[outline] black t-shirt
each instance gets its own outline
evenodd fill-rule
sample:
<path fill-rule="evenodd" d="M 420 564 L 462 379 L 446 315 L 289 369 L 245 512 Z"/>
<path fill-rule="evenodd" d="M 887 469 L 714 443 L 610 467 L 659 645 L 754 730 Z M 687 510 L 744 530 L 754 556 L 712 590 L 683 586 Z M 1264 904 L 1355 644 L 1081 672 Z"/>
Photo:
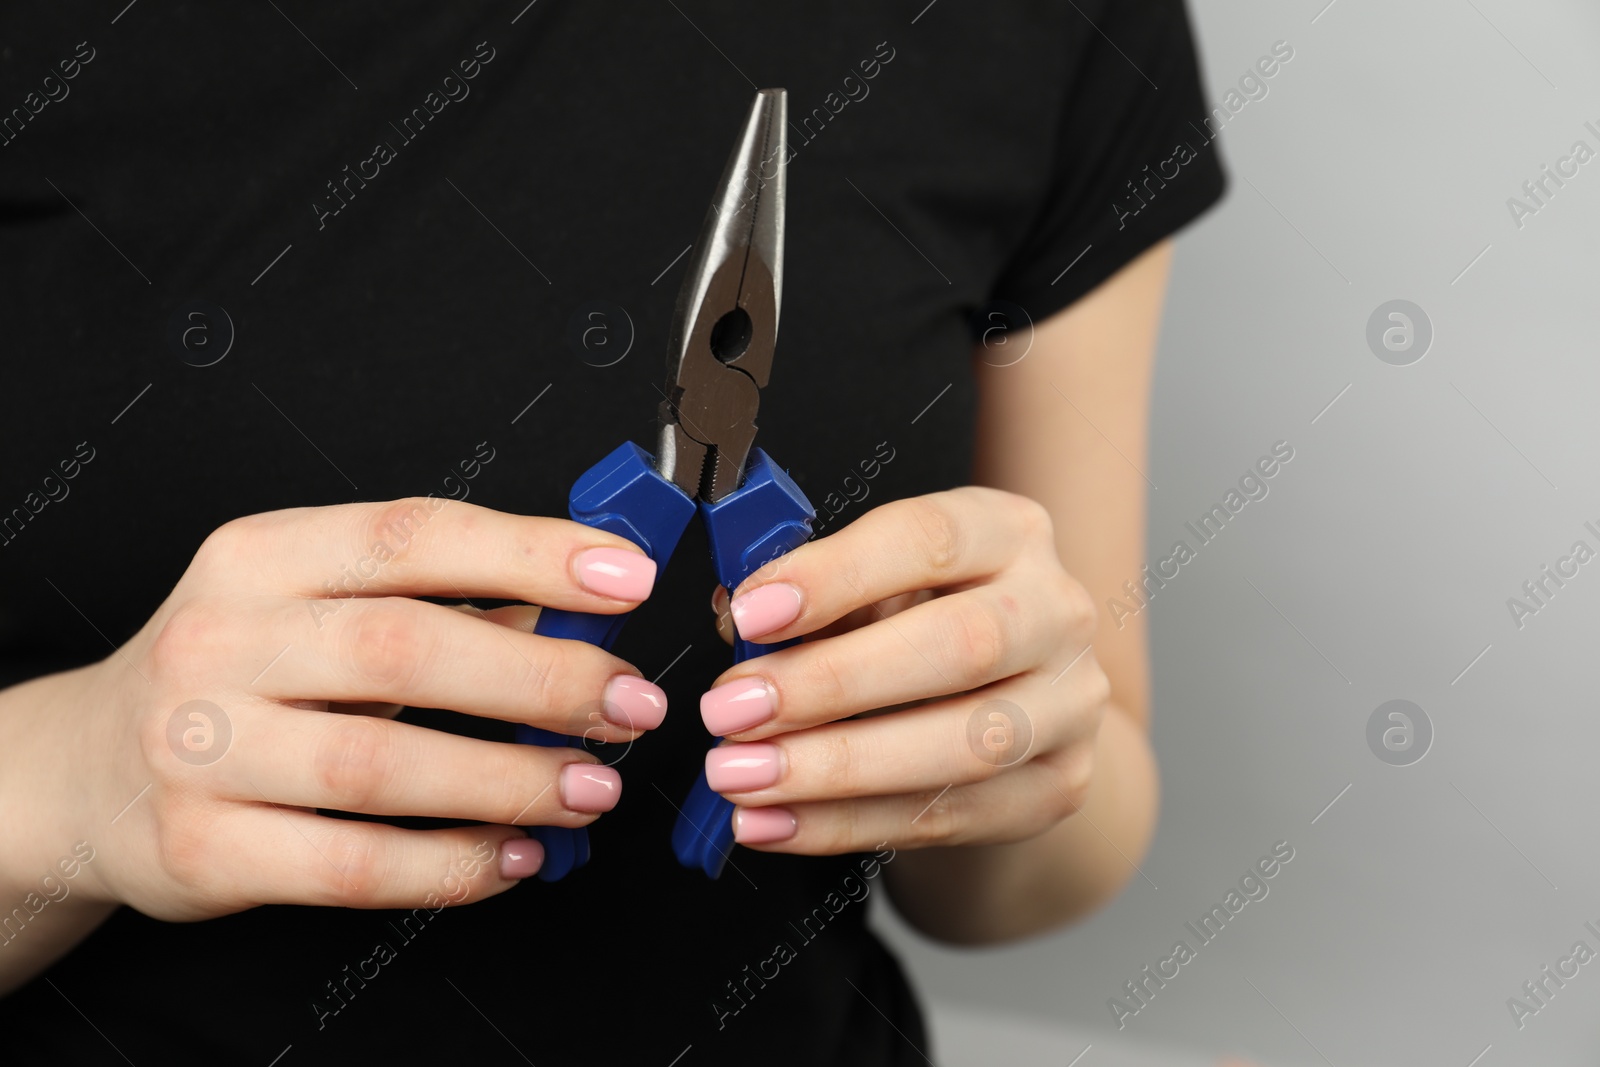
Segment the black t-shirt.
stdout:
<path fill-rule="evenodd" d="M 754 89 L 789 89 L 792 146 L 782 328 L 757 440 L 818 504 L 825 533 L 883 501 L 968 482 L 975 409 L 969 361 L 977 332 L 1055 313 L 1215 201 L 1223 187 L 1216 146 L 1208 142 L 1190 30 L 1177 0 L 991 4 L 763 4 L 387 3 L 219 5 L 148 0 L 128 6 L 13 5 L 0 18 L 0 383 L 0 682 L 101 659 L 150 617 L 207 533 L 231 517 L 278 508 L 436 493 L 518 513 L 563 514 L 571 480 L 624 439 L 652 447 L 667 328 L 684 258 Z M 197 924 L 160 924 L 125 908 L 41 978 L 0 1003 L 0 1043 L 6 1063 L 490 1063 L 922 1063 L 927 1037 L 899 967 L 863 924 L 883 866 L 861 856 L 803 858 L 739 851 L 719 882 L 676 865 L 668 836 L 706 744 L 696 699 L 730 656 L 712 630 L 705 542 L 694 528 L 615 650 L 670 692 L 669 721 L 623 754 L 624 801 L 592 828 L 594 860 L 561 884 L 528 881 L 491 901 L 406 922 L 409 914 L 277 906 Z M 446 712 L 407 711 L 416 722 L 503 739 L 511 727 Z"/>

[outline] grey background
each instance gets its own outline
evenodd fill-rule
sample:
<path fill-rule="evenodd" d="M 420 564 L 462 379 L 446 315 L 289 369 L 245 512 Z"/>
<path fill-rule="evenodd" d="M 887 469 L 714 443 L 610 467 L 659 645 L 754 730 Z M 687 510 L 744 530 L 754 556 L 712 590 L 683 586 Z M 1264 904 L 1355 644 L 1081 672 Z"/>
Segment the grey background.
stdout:
<path fill-rule="evenodd" d="M 1155 388 L 1150 543 L 1163 550 L 1281 438 L 1296 457 L 1150 606 L 1155 655 L 1155 739 L 1165 785 L 1160 830 L 1143 872 L 1112 907 L 1064 933 L 1002 950 L 950 951 L 916 938 L 880 906 L 875 913 L 934 1009 L 941 1063 L 1066 1063 L 1092 1043 L 1077 1065 L 1212 1063 L 1221 1052 L 1249 1053 L 1265 1064 L 1501 1066 L 1594 1063 L 1600 1056 L 1600 959 L 1587 965 L 1519 1032 L 1505 1002 L 1581 938 L 1600 951 L 1584 920 L 1600 923 L 1595 638 L 1600 626 L 1600 559 L 1588 565 L 1519 631 L 1505 601 L 1580 538 L 1600 547 L 1582 523 L 1600 518 L 1595 232 L 1600 219 L 1600 159 L 1591 162 L 1518 230 L 1505 201 L 1580 138 L 1600 150 L 1584 121 L 1600 122 L 1600 9 L 1578 0 L 1348 0 L 1278 3 L 1201 0 L 1193 5 L 1213 100 L 1281 39 L 1296 55 L 1220 136 L 1233 184 L 1226 203 L 1180 239 Z M 1119 1034 L 1105 1002 L 1145 964 L 1155 962 L 1273 841 L 1293 844 L 1296 859 Z M 1396 297 L 1420 304 L 1436 331 L 1427 357 L 1405 368 L 1380 362 L 1365 345 L 1368 314 Z M 1366 720 L 1379 703 L 1414 700 L 1434 723 L 1432 751 L 1411 767 L 1381 763 L 1366 746 Z"/>

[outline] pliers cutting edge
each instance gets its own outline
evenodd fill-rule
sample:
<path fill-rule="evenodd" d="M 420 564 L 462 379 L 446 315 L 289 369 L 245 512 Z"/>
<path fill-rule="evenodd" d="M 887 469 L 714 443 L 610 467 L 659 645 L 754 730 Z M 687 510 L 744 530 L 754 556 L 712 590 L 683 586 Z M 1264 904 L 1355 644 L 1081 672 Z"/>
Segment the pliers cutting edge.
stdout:
<path fill-rule="evenodd" d="M 771 373 L 781 301 L 786 179 L 786 91 L 772 88 L 757 93 L 702 227 L 675 308 L 656 456 L 627 441 L 581 476 L 570 491 L 569 512 L 575 521 L 628 538 L 664 567 L 696 510 L 705 524 L 717 581 L 731 592 L 763 565 L 806 542 L 815 511 L 795 483 L 754 442 L 760 393 Z M 733 844 L 732 804 L 711 790 L 703 772 L 680 810 L 671 845 L 681 864 L 718 878 Z M 535 634 L 584 641 L 610 649 L 628 615 L 594 615 L 546 609 L 538 617 Z M 533 827 L 528 830 L 546 849 L 540 879 L 556 881 L 589 860 L 587 828 Z M 518 741 L 548 746 L 581 745 L 583 740 L 522 724 L 517 727 Z M 737 639 L 735 663 L 787 646 L 790 642 L 756 645 Z"/>

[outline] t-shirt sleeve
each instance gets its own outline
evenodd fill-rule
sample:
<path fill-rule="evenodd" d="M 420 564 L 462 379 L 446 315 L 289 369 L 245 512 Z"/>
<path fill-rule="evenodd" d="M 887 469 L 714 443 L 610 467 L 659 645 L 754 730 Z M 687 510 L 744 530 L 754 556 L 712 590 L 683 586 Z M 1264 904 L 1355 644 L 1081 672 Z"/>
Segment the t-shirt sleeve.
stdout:
<path fill-rule="evenodd" d="M 1225 179 L 1202 90 L 1195 42 L 1182 0 L 1112 0 L 1101 6 L 1082 5 L 1087 16 L 1082 25 L 1090 40 L 1077 74 L 1065 87 L 1051 181 L 1038 215 L 998 278 L 990 298 L 1015 303 L 1037 322 L 1072 303 L 1142 253 L 1194 219 L 1223 196 Z"/>

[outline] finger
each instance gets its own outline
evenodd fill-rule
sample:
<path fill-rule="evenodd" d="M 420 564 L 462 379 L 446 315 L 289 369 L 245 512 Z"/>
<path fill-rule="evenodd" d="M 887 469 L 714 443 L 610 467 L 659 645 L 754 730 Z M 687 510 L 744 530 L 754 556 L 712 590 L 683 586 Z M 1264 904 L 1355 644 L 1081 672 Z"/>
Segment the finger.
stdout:
<path fill-rule="evenodd" d="M 808 639 L 815 640 L 852 631 L 878 619 L 892 616 L 932 597 L 931 592 L 917 591 L 900 595 L 855 609 L 829 624 L 805 635 Z M 736 634 L 729 605 L 730 599 L 725 588 L 717 586 L 712 595 L 712 609 L 717 618 L 717 634 L 726 644 L 733 645 Z"/>
<path fill-rule="evenodd" d="M 875 717 L 825 725 L 756 742 L 721 744 L 705 755 L 706 780 L 712 789 L 740 803 L 765 804 L 898 794 L 988 780 L 1024 764 L 1034 756 L 1091 739 L 1099 726 L 1100 703 L 1076 703 L 1076 694 L 1050 692 L 1047 682 L 1032 677 Z"/>
<path fill-rule="evenodd" d="M 271 616 L 265 623 L 290 649 L 256 687 L 260 693 L 283 700 L 310 698 L 343 701 L 382 701 L 414 707 L 437 708 L 532 725 L 575 736 L 595 730 L 596 740 L 625 741 L 662 723 L 666 709 L 665 693 L 640 677 L 627 662 L 586 643 L 530 635 L 440 606 L 396 597 L 325 602 L 285 600 L 268 609 Z M 338 611 L 313 618 L 310 608 L 318 603 L 338 604 Z"/>
<path fill-rule="evenodd" d="M 621 776 L 585 751 L 568 747 L 552 748 L 486 741 L 379 718 L 274 708 L 251 716 L 238 716 L 228 758 L 217 762 L 218 789 L 237 799 L 390 816 L 422 816 L 463 819 L 517 826 L 544 825 L 583 827 L 616 805 L 621 793 Z"/>
<path fill-rule="evenodd" d="M 649 595 L 657 567 L 638 547 L 623 538 L 564 519 L 511 515 L 470 504 L 436 498 L 409 498 L 394 501 L 282 510 L 237 519 L 216 530 L 196 557 L 197 563 L 220 570 L 235 584 L 244 576 L 261 591 L 315 597 L 422 595 L 509 599 L 591 613 L 615 613 L 628 610 Z"/>
<path fill-rule="evenodd" d="M 526 633 L 533 633 L 541 609 L 536 605 L 512 605 L 486 610 L 468 603 L 445 605 L 470 617 L 474 617 Z M 368 715 L 392 719 L 405 709 L 403 705 L 391 702 L 362 701 L 335 703 L 328 709 L 343 714 Z"/>
<path fill-rule="evenodd" d="M 928 600 L 893 616 L 848 632 L 769 653 L 733 666 L 700 701 L 702 718 L 711 734 L 749 740 L 845 718 L 873 709 L 975 689 L 1028 670 L 1060 654 L 1067 637 L 1067 619 L 1045 588 L 1036 583 L 1003 581 Z"/>
<path fill-rule="evenodd" d="M 260 903 L 307 904 L 365 908 L 441 909 L 446 906 L 474 902 L 502 892 L 536 871 L 544 852 L 514 827 L 476 826 L 424 831 L 404 830 L 382 824 L 330 818 L 263 804 L 236 815 L 235 833 L 210 835 L 205 851 L 192 862 L 200 888 L 224 897 Z"/>
<path fill-rule="evenodd" d="M 1013 494 L 977 487 L 964 488 L 892 502 L 874 509 L 835 534 L 808 543 L 763 568 L 736 589 L 730 607 L 742 637 L 769 643 L 812 632 L 857 609 L 907 592 L 957 587 L 997 573 L 1018 555 L 1019 547 L 1035 525 L 1049 522 L 1042 508 Z"/>
<path fill-rule="evenodd" d="M 1022 840 L 1037 835 L 1078 810 L 1072 797 L 1082 797 L 1092 760 L 1075 750 L 1050 754 L 986 782 L 936 787 L 894 796 L 810 802 L 771 807 L 738 807 L 732 817 L 736 843 L 758 850 L 810 855 L 833 855 L 891 846 L 897 849 L 950 845 L 988 844 Z"/>

